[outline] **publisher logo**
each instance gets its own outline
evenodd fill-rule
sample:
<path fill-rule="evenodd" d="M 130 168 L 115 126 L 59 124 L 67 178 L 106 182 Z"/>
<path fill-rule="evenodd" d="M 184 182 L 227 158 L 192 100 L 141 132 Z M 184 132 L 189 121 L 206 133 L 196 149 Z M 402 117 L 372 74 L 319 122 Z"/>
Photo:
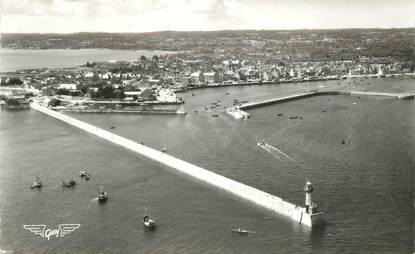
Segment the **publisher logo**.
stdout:
<path fill-rule="evenodd" d="M 48 229 L 47 230 L 46 225 L 41 224 L 43 225 L 23 225 L 24 228 L 35 234 L 47 239 L 48 240 L 52 237 L 58 238 L 67 235 L 75 230 L 80 227 L 81 224 L 59 224 L 57 228 Z"/>

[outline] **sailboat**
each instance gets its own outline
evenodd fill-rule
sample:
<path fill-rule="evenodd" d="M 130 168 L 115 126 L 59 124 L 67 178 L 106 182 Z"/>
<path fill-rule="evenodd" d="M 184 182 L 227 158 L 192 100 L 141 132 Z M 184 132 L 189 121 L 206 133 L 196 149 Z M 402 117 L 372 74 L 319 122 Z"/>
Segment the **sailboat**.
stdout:
<path fill-rule="evenodd" d="M 108 193 L 107 193 L 104 191 L 102 186 L 101 185 L 101 190 L 98 194 L 98 201 L 99 203 L 103 203 L 107 201 L 108 197 Z"/>
<path fill-rule="evenodd" d="M 152 219 L 150 217 L 147 212 L 147 209 L 145 209 L 145 214 L 143 218 L 143 223 L 144 227 L 150 230 L 154 230 L 156 227 L 155 221 Z"/>

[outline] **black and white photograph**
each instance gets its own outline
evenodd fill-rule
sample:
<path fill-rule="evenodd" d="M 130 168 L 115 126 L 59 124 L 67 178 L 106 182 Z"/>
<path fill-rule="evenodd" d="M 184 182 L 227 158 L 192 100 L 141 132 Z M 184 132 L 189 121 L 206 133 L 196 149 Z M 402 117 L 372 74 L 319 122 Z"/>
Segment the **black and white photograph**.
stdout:
<path fill-rule="evenodd" d="M 23 0 L 0 0 L 0 254 L 119 254 L 221 254 L 338 253 L 415 254 L 415 0 Z"/>

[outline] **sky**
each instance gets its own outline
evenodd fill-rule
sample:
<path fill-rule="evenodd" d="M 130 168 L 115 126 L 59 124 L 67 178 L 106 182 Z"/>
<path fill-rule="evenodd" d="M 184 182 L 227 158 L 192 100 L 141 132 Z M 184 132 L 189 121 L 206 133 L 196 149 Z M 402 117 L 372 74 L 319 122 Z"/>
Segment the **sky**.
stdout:
<path fill-rule="evenodd" d="M 229 30 L 238 29 L 317 29 L 336 28 L 388 28 L 413 27 L 415 23 L 415 0 L 0 0 L 0 33 L 62 33 L 85 32 L 145 32 L 170 30 L 185 31 Z"/>

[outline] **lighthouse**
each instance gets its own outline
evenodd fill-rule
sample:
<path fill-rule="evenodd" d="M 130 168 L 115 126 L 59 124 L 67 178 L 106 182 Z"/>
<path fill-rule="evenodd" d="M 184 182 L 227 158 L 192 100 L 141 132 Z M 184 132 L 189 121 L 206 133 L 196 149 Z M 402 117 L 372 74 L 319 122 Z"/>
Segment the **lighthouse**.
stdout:
<path fill-rule="evenodd" d="M 313 209 L 312 203 L 312 199 L 311 194 L 313 191 L 313 189 L 311 181 L 307 179 L 306 182 L 304 189 L 306 197 L 305 202 L 306 208 L 306 212 L 308 213 L 312 213 L 312 207 Z"/>

